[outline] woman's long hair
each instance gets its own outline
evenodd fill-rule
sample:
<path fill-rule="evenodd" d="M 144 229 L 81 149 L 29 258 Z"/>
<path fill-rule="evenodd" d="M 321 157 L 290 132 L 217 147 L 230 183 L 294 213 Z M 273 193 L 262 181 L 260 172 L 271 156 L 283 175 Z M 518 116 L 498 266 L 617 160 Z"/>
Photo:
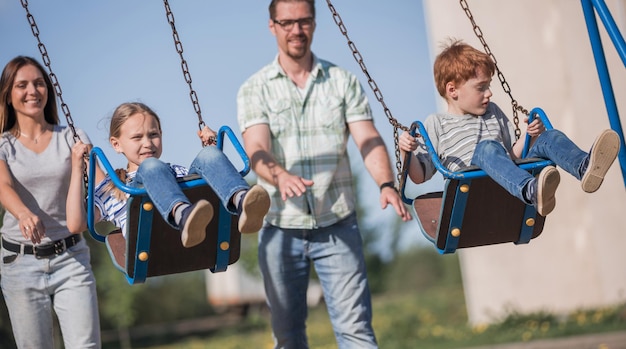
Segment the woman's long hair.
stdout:
<path fill-rule="evenodd" d="M 24 56 L 17 56 L 9 62 L 5 66 L 0 77 L 0 132 L 12 131 L 16 137 L 20 132 L 15 111 L 11 103 L 11 93 L 18 70 L 25 66 L 30 65 L 34 66 L 40 71 L 44 78 L 47 90 L 47 102 L 44 108 L 44 118 L 49 124 L 58 125 L 59 121 L 55 91 L 49 76 L 46 73 L 42 65 L 36 60 L 30 57 Z"/>

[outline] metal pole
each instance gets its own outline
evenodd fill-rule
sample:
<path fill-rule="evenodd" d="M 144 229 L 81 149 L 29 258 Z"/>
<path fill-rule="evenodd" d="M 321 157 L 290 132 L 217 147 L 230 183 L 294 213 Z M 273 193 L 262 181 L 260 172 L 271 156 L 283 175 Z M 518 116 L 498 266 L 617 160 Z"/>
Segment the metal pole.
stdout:
<path fill-rule="evenodd" d="M 599 78 L 611 128 L 619 134 L 621 144 L 618 158 L 620 163 L 623 179 L 626 186 L 626 147 L 623 130 L 620 120 L 616 102 L 606 61 L 597 22 L 595 17 L 594 4 L 591 0 L 581 0 L 583 10 L 587 28 Z M 610 14 L 603 0 L 593 0 L 602 10 L 604 18 L 610 18 Z M 620 33 L 611 18 L 608 22 L 612 23 L 613 27 L 608 35 L 615 35 L 615 32 Z M 612 41 L 616 44 L 616 38 Z"/>

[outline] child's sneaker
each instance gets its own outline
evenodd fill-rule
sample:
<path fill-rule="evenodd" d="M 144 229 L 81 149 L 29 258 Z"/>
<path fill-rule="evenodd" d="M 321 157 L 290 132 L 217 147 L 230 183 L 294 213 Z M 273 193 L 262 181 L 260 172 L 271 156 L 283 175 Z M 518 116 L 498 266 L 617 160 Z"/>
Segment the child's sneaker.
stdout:
<path fill-rule="evenodd" d="M 238 229 L 242 234 L 246 234 L 258 232 L 262 228 L 263 220 L 269 209 L 270 205 L 270 200 L 269 195 L 265 189 L 258 185 L 254 185 L 246 192 L 245 192 L 240 200 L 238 207 L 239 216 L 238 225 Z"/>
<path fill-rule="evenodd" d="M 213 217 L 213 206 L 206 200 L 203 199 L 184 209 L 180 223 L 181 237 L 181 241 L 184 247 L 192 247 L 201 243 L 206 238 L 206 228 Z"/>
<path fill-rule="evenodd" d="M 589 155 L 589 161 L 584 174 L 581 180 L 581 184 L 583 191 L 590 193 L 597 191 L 602 183 L 605 176 L 618 154 L 620 143 L 618 134 L 614 130 L 606 129 L 597 138 L 591 148 Z"/>
<path fill-rule="evenodd" d="M 535 186 L 531 190 L 532 193 L 534 191 L 532 198 L 533 203 L 536 208 L 538 213 L 542 216 L 546 216 L 554 210 L 556 204 L 555 193 L 560 182 L 560 175 L 557 169 L 553 166 L 545 166 L 531 185 Z"/>

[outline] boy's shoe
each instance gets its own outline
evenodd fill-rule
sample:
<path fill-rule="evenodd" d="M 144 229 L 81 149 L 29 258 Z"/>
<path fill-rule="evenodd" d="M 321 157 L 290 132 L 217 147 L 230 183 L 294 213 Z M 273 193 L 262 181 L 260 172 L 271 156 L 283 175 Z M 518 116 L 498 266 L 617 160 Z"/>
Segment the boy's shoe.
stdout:
<path fill-rule="evenodd" d="M 606 129 L 596 139 L 589 153 L 589 161 L 586 169 L 581 181 L 581 186 L 584 191 L 590 193 L 597 191 L 602 183 L 605 176 L 618 154 L 620 143 L 618 134 L 614 130 Z"/>
<path fill-rule="evenodd" d="M 263 220 L 269 209 L 270 205 L 270 199 L 269 195 L 265 189 L 258 185 L 253 185 L 248 191 L 243 194 L 238 207 L 239 218 L 238 223 L 238 230 L 243 234 L 248 234 L 257 232 L 262 228 Z"/>
<path fill-rule="evenodd" d="M 213 206 L 206 200 L 203 199 L 184 209 L 180 223 L 181 235 L 181 241 L 184 247 L 192 247 L 201 243 L 206 238 L 206 228 L 213 217 Z"/>
<path fill-rule="evenodd" d="M 536 186 L 535 191 L 536 195 L 532 197 L 534 199 L 533 203 L 536 208 L 538 213 L 542 216 L 546 216 L 554 210 L 556 204 L 555 193 L 560 182 L 560 175 L 557 169 L 553 166 L 546 166 L 539 174 L 536 179 L 534 185 Z"/>

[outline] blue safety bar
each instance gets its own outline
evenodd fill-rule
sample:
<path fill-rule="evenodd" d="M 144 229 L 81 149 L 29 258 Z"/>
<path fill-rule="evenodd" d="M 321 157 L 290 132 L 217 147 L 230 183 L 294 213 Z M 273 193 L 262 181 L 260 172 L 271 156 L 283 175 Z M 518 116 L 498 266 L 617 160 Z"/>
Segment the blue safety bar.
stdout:
<path fill-rule="evenodd" d="M 449 231 L 437 233 L 447 235 L 444 249 L 436 248 L 441 254 L 456 252 L 460 237 L 451 233 L 454 227 L 461 229 L 465 212 L 466 203 L 469 196 L 469 192 L 462 190 L 463 185 L 469 185 L 473 179 L 489 176 L 484 171 L 476 167 L 454 172 L 446 168 L 442 163 L 430 139 L 424 126 L 420 121 L 415 121 L 411 129 L 411 135 L 416 136 L 418 130 L 423 139 L 431 160 L 436 168 L 446 180 L 445 191 L 447 191 L 449 180 L 460 180 L 454 196 L 453 209 L 450 218 Z M 518 163 L 519 167 L 531 173 L 535 174 L 545 167 L 554 165 L 553 161 L 542 159 L 526 159 L 530 146 L 530 136 L 527 133 L 521 159 L 528 160 Z M 408 156 L 405 160 L 405 170 L 400 190 L 403 201 L 412 206 L 415 215 L 419 215 L 412 204 L 414 200 L 406 197 L 406 180 L 408 176 L 408 169 L 413 156 Z M 537 117 L 541 119 L 547 131 L 554 128 L 542 108 L 533 108 L 529 114 L 529 123 Z M 520 235 L 515 244 L 525 244 L 531 240 L 533 233 L 533 227 L 522 223 L 520 227 Z M 522 222 L 536 218 L 536 209 L 530 205 L 526 205 Z M 430 236 L 424 234 L 431 242 L 436 243 Z M 418 218 L 418 223 L 421 229 L 425 231 Z"/>
<path fill-rule="evenodd" d="M 128 186 L 119 179 L 110 163 L 100 148 L 94 147 L 90 154 L 89 179 L 94 178 L 98 159 L 109 175 L 112 181 L 117 188 L 130 195 L 133 200 L 141 200 L 142 208 L 144 203 L 151 201 L 145 189 Z M 154 210 L 143 210 L 139 211 L 139 222 L 136 249 L 133 255 L 138 256 L 140 252 L 150 252 L 152 221 Z M 243 176 L 249 173 L 250 167 L 247 155 L 231 129 L 224 125 L 218 132 L 216 146 L 221 150 L 223 149 L 224 135 L 228 136 L 243 162 L 244 167 L 239 173 Z M 94 196 L 95 184 L 93 180 L 89 180 L 88 184 L 87 213 L 87 221 L 89 230 L 93 238 L 100 242 L 106 242 L 106 236 L 99 233 L 95 230 L 94 203 Z M 220 204 L 217 239 L 218 245 L 224 242 L 230 243 L 231 214 Z M 148 261 L 142 261 L 135 257 L 132 277 L 125 272 L 128 284 L 145 283 L 148 267 Z M 225 271 L 229 263 L 229 251 L 217 247 L 215 266 L 210 270 L 214 272 Z M 188 189 L 207 185 L 203 178 L 197 178 L 179 182 L 181 189 Z M 151 222 L 148 224 L 141 224 L 141 222 Z"/>

